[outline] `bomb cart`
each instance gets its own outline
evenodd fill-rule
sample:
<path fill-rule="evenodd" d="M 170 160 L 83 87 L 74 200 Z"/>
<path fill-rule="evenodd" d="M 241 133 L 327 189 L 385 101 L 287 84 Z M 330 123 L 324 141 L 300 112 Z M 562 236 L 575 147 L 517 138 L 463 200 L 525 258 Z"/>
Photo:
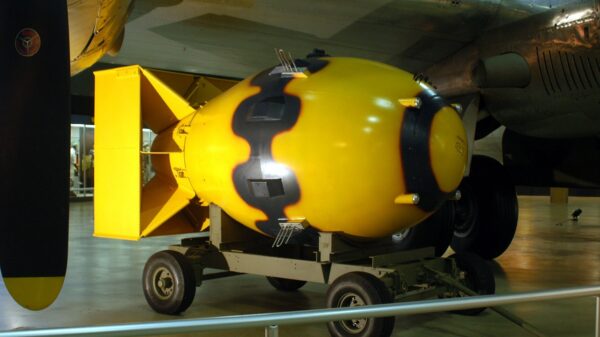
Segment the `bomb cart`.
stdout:
<path fill-rule="evenodd" d="M 143 289 L 146 300 L 155 311 L 165 314 L 177 314 L 187 309 L 192 303 L 196 289 L 203 281 L 242 274 L 264 275 L 273 287 L 283 291 L 296 291 L 308 282 L 316 282 L 329 285 L 326 297 L 326 306 L 332 308 L 388 303 L 398 301 L 464 296 L 468 294 L 493 294 L 495 290 L 495 281 L 489 266 L 479 256 L 468 254 L 457 254 L 449 258 L 436 257 L 433 247 L 410 250 L 404 250 L 392 240 L 368 244 L 357 244 L 333 233 L 319 233 L 318 246 L 296 245 L 287 241 L 291 231 L 284 232 L 274 240 L 262 236 L 240 225 L 217 206 L 211 205 L 209 210 L 211 224 L 209 237 L 184 239 L 180 244 L 172 246 L 151 256 L 145 266 L 143 274 Z M 385 317 L 333 322 L 327 323 L 332 336 L 390 336 L 394 325 L 394 317 Z M 459 313 L 472 315 L 477 314 L 486 308 L 463 310 Z M 205 273 L 208 269 L 221 271 Z"/>

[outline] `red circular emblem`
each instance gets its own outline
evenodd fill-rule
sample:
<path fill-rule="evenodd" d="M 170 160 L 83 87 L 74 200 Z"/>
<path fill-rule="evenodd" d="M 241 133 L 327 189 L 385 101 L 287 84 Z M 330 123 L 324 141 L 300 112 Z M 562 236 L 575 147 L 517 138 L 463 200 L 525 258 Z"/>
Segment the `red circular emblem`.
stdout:
<path fill-rule="evenodd" d="M 17 52 L 22 56 L 27 57 L 31 57 L 35 55 L 39 50 L 41 46 L 41 38 L 37 31 L 33 29 L 29 28 L 24 28 L 18 33 L 15 39 L 15 47 Z"/>

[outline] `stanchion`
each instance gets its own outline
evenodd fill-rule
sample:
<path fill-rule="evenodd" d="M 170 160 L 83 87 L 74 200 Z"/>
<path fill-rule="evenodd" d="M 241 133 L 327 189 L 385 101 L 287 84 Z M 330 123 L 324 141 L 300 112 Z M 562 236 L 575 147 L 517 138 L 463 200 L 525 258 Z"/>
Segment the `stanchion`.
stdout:
<path fill-rule="evenodd" d="M 265 327 L 265 337 L 277 337 L 279 336 L 278 331 L 278 326 L 276 325 L 272 325 Z"/>
<path fill-rule="evenodd" d="M 596 296 L 596 337 L 600 337 L 600 297 Z"/>

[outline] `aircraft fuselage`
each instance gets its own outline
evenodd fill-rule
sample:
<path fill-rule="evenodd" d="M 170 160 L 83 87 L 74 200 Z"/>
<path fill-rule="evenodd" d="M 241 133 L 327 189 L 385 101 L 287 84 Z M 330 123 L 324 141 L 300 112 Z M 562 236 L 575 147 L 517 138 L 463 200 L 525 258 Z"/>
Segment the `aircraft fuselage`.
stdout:
<path fill-rule="evenodd" d="M 600 49 L 600 23 L 597 6 L 589 4 L 553 9 L 490 31 L 484 34 L 476 41 L 446 61 L 432 67 L 427 71 L 442 94 L 448 98 L 467 94 L 480 93 L 482 97 L 481 110 L 484 114 L 488 113 L 501 124 L 514 131 L 527 136 L 543 138 L 569 138 L 592 137 L 600 134 Z"/>

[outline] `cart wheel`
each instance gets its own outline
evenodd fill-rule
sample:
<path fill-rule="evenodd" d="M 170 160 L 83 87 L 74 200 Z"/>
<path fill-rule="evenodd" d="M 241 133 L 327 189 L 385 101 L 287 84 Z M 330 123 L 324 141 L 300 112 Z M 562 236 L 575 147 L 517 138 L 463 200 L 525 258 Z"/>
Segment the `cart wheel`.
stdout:
<path fill-rule="evenodd" d="M 458 268 L 465 273 L 464 285 L 481 295 L 495 294 L 495 281 L 493 273 L 491 269 L 484 259 L 473 253 L 458 253 L 451 256 L 456 262 Z M 469 309 L 454 311 L 456 313 L 464 315 L 477 315 L 487 308 L 472 308 L 474 309 Z M 458 294 L 459 297 L 466 297 L 467 295 L 459 291 Z"/>
<path fill-rule="evenodd" d="M 352 272 L 343 275 L 334 281 L 328 289 L 326 303 L 327 307 L 332 308 L 352 307 L 357 306 L 379 304 L 392 302 L 393 298 L 388 289 L 381 280 L 370 274 L 359 272 Z M 371 318 L 355 319 L 332 322 L 328 322 L 328 328 L 332 337 L 389 337 L 394 327 L 395 317 L 385 317 L 383 318 Z"/>
<path fill-rule="evenodd" d="M 305 281 L 289 279 L 276 277 L 267 277 L 268 282 L 275 288 L 282 291 L 290 292 L 295 291 L 299 289 L 304 286 L 307 282 Z"/>
<path fill-rule="evenodd" d="M 148 303 L 156 312 L 164 314 L 175 315 L 185 311 L 191 304 L 195 295 L 196 285 L 194 270 L 190 262 L 180 253 L 174 251 L 167 250 L 156 253 L 149 258 L 144 268 L 143 275 L 143 285 L 144 295 Z"/>

